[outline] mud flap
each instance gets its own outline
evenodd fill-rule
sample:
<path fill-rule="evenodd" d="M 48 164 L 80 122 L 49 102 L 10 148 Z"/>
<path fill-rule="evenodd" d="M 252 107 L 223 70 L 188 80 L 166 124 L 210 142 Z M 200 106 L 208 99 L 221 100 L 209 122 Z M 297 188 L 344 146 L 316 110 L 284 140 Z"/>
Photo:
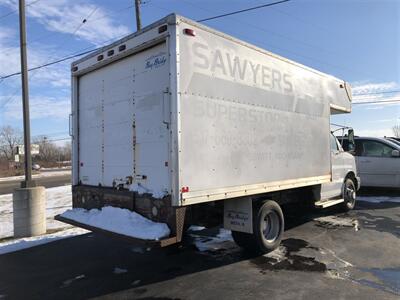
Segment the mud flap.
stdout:
<path fill-rule="evenodd" d="M 249 197 L 244 197 L 242 198 L 226 200 L 224 202 L 224 228 L 229 229 L 233 231 L 248 233 L 252 234 L 253 230 L 252 199 Z"/>

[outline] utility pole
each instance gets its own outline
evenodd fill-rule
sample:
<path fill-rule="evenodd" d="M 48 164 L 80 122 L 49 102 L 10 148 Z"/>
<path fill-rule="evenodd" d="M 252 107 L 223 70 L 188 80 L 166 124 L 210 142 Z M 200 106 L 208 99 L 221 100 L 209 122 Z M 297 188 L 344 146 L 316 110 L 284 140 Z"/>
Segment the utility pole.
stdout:
<path fill-rule="evenodd" d="M 25 177 L 25 181 L 21 182 L 21 187 L 31 187 L 35 185 L 32 179 L 32 161 L 31 157 L 30 134 L 30 125 L 29 102 L 28 77 L 27 63 L 26 42 L 26 32 L 25 9 L 25 0 L 19 0 L 19 14 L 20 36 L 20 52 L 21 68 L 22 90 L 23 114 L 24 140 L 24 157 Z"/>
<path fill-rule="evenodd" d="M 137 31 L 141 30 L 141 19 L 140 8 L 141 0 L 135 0 L 135 4 L 136 18 Z"/>
<path fill-rule="evenodd" d="M 23 112 L 24 133 L 25 181 L 21 182 L 21 188 L 16 188 L 13 193 L 13 217 L 14 237 L 28 237 L 38 235 L 46 234 L 46 189 L 42 186 L 37 186 L 32 179 L 32 165 L 30 141 L 30 126 L 29 103 L 28 77 L 26 47 L 26 33 L 25 10 L 25 0 L 19 0 L 20 45 L 21 65 L 22 90 Z"/>

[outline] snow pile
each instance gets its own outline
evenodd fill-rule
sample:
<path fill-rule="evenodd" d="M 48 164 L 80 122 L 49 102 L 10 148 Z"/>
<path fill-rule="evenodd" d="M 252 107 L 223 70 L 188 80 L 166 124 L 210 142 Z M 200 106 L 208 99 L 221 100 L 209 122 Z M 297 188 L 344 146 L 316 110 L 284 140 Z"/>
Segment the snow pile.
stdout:
<path fill-rule="evenodd" d="M 157 223 L 145 218 L 137 213 L 125 209 L 108 206 L 101 209 L 102 210 L 96 209 L 87 210 L 79 208 L 68 210 L 61 215 L 62 217 L 70 219 L 74 221 L 120 234 L 141 239 L 154 240 L 158 240 L 169 235 L 170 231 L 167 225 L 163 223 Z"/>
<path fill-rule="evenodd" d="M 63 186 L 52 188 L 46 188 L 46 195 L 47 196 L 46 203 L 46 209 L 47 229 L 60 229 L 72 226 L 70 226 L 64 223 L 54 220 L 54 216 L 63 212 L 72 206 L 72 195 L 71 186 L 69 185 L 67 186 Z M 13 236 L 13 209 L 12 194 L 6 194 L 4 195 L 0 195 L 0 238 L 8 237 Z"/>
<path fill-rule="evenodd" d="M 0 243 L 0 255 L 11 252 L 17 251 L 36 246 L 52 242 L 58 240 L 88 233 L 89 231 L 79 228 L 73 228 L 61 231 L 51 234 L 44 235 L 26 238 L 16 239 Z"/>

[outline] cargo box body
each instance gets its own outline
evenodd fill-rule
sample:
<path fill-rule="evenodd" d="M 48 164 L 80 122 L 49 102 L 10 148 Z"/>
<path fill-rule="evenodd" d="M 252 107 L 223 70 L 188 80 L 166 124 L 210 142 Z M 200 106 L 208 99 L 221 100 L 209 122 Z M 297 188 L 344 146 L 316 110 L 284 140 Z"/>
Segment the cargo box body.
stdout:
<path fill-rule="evenodd" d="M 172 206 L 181 206 L 324 183 L 331 181 L 330 130 L 330 113 L 350 112 L 351 104 L 350 88 L 345 82 L 296 63 L 179 16 L 171 15 L 74 63 L 72 67 L 73 98 L 72 105 L 73 166 L 73 185 L 129 190 L 142 194 L 149 194 L 158 199 L 169 198 Z"/>

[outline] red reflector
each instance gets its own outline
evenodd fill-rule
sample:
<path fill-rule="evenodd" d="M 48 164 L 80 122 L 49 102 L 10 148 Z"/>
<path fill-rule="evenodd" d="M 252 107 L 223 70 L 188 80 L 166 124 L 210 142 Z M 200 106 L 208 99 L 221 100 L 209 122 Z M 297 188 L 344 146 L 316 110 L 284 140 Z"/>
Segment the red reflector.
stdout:
<path fill-rule="evenodd" d="M 196 36 L 196 34 L 194 30 L 193 29 L 185 28 L 183 31 L 184 34 L 192 36 Z"/>
<path fill-rule="evenodd" d="M 184 193 L 189 192 L 189 187 L 182 187 L 181 192 Z"/>

